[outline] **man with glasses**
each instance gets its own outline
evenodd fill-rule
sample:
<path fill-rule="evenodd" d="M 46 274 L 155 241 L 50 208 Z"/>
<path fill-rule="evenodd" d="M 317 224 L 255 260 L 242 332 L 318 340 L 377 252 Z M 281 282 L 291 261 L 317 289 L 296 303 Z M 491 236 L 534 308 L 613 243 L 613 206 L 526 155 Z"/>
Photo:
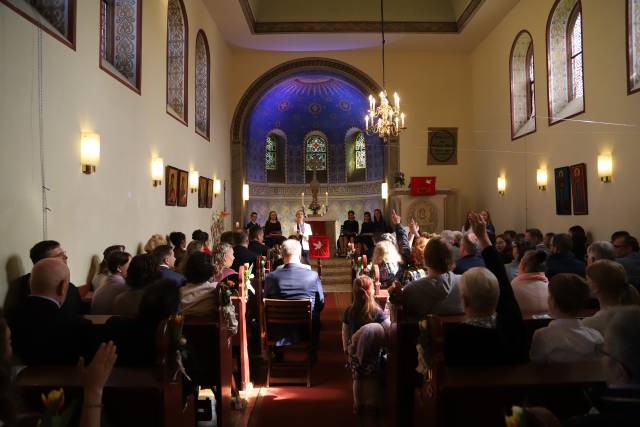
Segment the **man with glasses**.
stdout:
<path fill-rule="evenodd" d="M 31 293 L 30 286 L 30 281 L 31 273 L 27 273 L 13 281 L 10 285 L 6 296 L 4 308 L 6 317 L 11 328 L 12 321 L 22 309 L 28 298 Z M 62 247 L 59 242 L 52 240 L 46 240 L 38 243 L 33 246 L 30 251 L 30 259 L 34 265 L 39 261 L 43 259 L 50 258 L 61 259 L 66 265 L 68 258 L 65 251 Z M 66 298 L 61 307 L 61 312 L 70 316 L 76 316 L 82 314 L 82 302 L 77 287 L 70 283 Z"/>
<path fill-rule="evenodd" d="M 616 257 L 616 261 L 623 266 L 627 274 L 629 282 L 640 289 L 640 253 L 636 249 L 638 243 L 636 239 L 627 233 L 627 235 L 614 233 L 612 241 Z"/>

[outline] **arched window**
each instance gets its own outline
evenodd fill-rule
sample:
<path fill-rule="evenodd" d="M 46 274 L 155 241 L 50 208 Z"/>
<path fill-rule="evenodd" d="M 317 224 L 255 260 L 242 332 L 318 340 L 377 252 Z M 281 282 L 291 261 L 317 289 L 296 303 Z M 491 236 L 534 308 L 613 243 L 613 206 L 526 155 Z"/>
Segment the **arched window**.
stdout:
<path fill-rule="evenodd" d="M 583 96 L 583 80 L 582 41 L 582 32 L 580 3 L 577 3 L 570 16 L 567 27 L 567 40 L 569 45 L 567 49 L 567 60 L 569 64 L 568 70 L 567 85 L 569 89 L 569 101 Z"/>
<path fill-rule="evenodd" d="M 313 177 L 313 169 L 315 164 L 316 173 L 318 181 L 323 182 L 327 182 L 327 156 L 328 144 L 325 136 L 314 131 L 305 138 L 305 178 L 306 182 L 310 182 Z"/>
<path fill-rule="evenodd" d="M 66 45 L 75 50 L 75 35 L 76 19 L 75 15 L 76 7 L 76 0 L 1 0 L 0 3 L 6 4 L 10 8 Z"/>
<path fill-rule="evenodd" d="M 634 93 L 640 90 L 640 0 L 627 0 L 627 40 L 628 62 L 628 94 Z"/>
<path fill-rule="evenodd" d="M 511 48 L 510 61 L 511 116 L 511 136 L 513 140 L 529 134 L 535 132 L 536 128 L 535 107 L 535 85 L 534 62 L 534 53 L 532 37 L 528 31 L 524 30 L 517 35 Z"/>
<path fill-rule="evenodd" d="M 362 132 L 357 132 L 355 139 L 355 169 L 366 169 L 366 151 L 365 140 L 364 136 Z"/>
<path fill-rule="evenodd" d="M 210 58 L 208 42 L 204 31 L 200 30 L 197 35 L 196 40 L 195 65 L 195 128 L 196 132 L 209 141 L 210 135 L 210 112 L 209 103 L 210 91 L 209 87 L 210 77 Z"/>
<path fill-rule="evenodd" d="M 277 140 L 275 135 L 269 134 L 266 139 L 265 154 L 265 166 L 267 171 L 277 170 L 277 163 L 278 155 L 277 144 Z"/>
<path fill-rule="evenodd" d="M 167 29 L 167 112 L 181 122 L 186 125 L 188 121 L 187 110 L 187 101 L 188 35 L 188 25 L 186 11 L 182 0 L 168 0 Z"/>
<path fill-rule="evenodd" d="M 285 183 L 286 179 L 285 165 L 286 163 L 286 135 L 279 129 L 275 129 L 270 131 L 265 140 L 265 158 L 264 162 L 265 166 L 267 182 Z"/>
<path fill-rule="evenodd" d="M 557 0 L 551 10 L 547 25 L 547 46 L 549 106 L 549 125 L 581 113 L 585 111 L 584 98 L 583 57 L 582 38 L 582 12 L 580 0 Z"/>
<path fill-rule="evenodd" d="M 141 0 L 100 0 L 100 68 L 139 94 L 140 89 L 141 56 L 140 58 L 141 41 L 142 9 Z"/>

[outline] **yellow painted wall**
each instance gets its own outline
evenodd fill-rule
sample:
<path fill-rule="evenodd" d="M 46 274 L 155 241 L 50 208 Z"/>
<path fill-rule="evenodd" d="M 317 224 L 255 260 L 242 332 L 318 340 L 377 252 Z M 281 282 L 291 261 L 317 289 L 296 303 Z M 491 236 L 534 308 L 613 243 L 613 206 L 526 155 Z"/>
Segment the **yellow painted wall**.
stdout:
<path fill-rule="evenodd" d="M 489 208 L 499 231 L 509 228 L 540 227 L 543 231 L 566 232 L 571 225 L 580 224 L 598 240 L 607 239 L 616 229 L 626 229 L 636 235 L 640 234 L 640 198 L 636 193 L 640 175 L 637 165 L 640 154 L 640 94 L 626 95 L 625 0 L 582 0 L 585 102 L 586 112 L 569 121 L 549 126 L 548 122 L 545 32 L 548 16 L 554 0 L 521 0 L 503 20 L 471 54 L 473 118 L 472 135 L 477 160 L 474 169 L 479 204 Z M 521 29 L 527 29 L 533 37 L 536 87 L 537 132 L 512 142 L 510 137 L 509 54 L 512 42 Z M 556 216 L 555 211 L 555 190 L 553 180 L 553 168 L 582 163 L 587 163 L 589 207 L 589 216 Z M 614 164 L 613 183 L 602 184 L 597 175 L 597 154 L 612 151 Z M 536 185 L 536 169 L 545 164 L 549 172 L 549 185 L 546 191 L 538 191 Z M 500 197 L 496 190 L 496 178 L 500 172 L 506 173 L 508 184 L 506 196 Z"/>
<path fill-rule="evenodd" d="M 106 246 L 117 243 L 126 245 L 128 251 L 134 253 L 151 234 L 180 230 L 189 236 L 195 228 L 209 229 L 211 211 L 197 208 L 196 194 L 190 195 L 187 208 L 164 207 L 164 186 L 156 188 L 151 185 L 150 164 L 153 153 L 162 156 L 167 164 L 187 170 L 192 167 L 208 178 L 214 175 L 227 180 L 230 174 L 228 90 L 230 52 L 201 0 L 186 2 L 189 25 L 189 126 L 184 126 L 165 112 L 166 46 L 166 1 L 145 1 L 143 11 L 142 58 L 142 94 L 138 95 L 98 68 L 99 18 L 99 1 L 77 1 L 77 46 L 75 52 L 43 32 L 43 86 L 44 168 L 48 193 L 48 238 L 60 241 L 68 253 L 73 282 L 78 286 L 85 283 L 92 256 L 100 254 Z M 0 281 L 0 299 L 4 295 L 8 280 L 31 269 L 28 249 L 43 238 L 41 192 L 40 152 L 38 139 L 37 28 L 4 5 L 0 5 L 0 155 L 2 161 L 0 171 L 0 232 L 4 243 L 0 247 L 0 261 L 3 271 Z M 194 73 L 195 37 L 200 28 L 205 30 L 210 44 L 212 69 L 211 88 L 211 143 L 194 133 Z M 88 176 L 80 172 L 80 134 L 84 130 L 101 134 L 101 161 L 96 174 Z M 214 202 L 214 209 L 222 209 L 222 201 L 219 196 Z"/>

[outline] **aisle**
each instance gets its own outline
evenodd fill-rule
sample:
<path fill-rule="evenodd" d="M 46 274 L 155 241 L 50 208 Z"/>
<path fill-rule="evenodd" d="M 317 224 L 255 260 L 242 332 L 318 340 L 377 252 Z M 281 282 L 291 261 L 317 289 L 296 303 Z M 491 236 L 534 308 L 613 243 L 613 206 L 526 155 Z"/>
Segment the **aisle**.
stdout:
<path fill-rule="evenodd" d="M 340 315 L 350 302 L 350 293 L 325 293 L 325 307 L 322 313 L 322 328 L 317 363 L 312 372 L 312 388 L 307 388 L 303 385 L 282 386 L 278 385 L 268 388 L 263 388 L 256 409 L 252 415 L 250 426 L 266 427 L 279 425 L 284 426 L 324 427 L 353 426 L 358 422 L 352 411 L 351 375 L 344 367 L 344 360 L 341 341 L 341 326 Z"/>

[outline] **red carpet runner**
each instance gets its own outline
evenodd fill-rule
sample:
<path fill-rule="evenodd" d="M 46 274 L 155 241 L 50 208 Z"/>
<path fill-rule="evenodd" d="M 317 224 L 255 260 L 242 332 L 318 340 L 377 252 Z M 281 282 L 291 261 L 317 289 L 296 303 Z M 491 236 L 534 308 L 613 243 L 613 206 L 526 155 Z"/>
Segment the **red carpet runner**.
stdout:
<path fill-rule="evenodd" d="M 256 414 L 257 418 L 255 425 L 259 427 L 276 426 L 333 427 L 358 425 L 352 410 L 353 401 L 350 372 L 344 368 L 344 360 L 341 341 L 341 314 L 350 302 L 350 293 L 327 293 L 325 297 L 325 307 L 321 316 L 322 326 L 318 356 L 318 361 L 312 372 L 312 388 L 307 388 L 303 385 L 282 386 L 278 385 L 263 390 L 263 397 Z"/>

